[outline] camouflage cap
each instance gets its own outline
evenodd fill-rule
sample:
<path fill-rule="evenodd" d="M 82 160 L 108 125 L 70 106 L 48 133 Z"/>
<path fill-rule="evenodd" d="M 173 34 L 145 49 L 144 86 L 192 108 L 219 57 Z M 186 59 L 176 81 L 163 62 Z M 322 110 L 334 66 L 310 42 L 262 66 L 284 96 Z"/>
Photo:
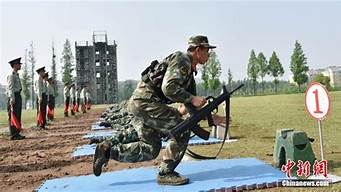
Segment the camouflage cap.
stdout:
<path fill-rule="evenodd" d="M 212 49 L 216 48 L 216 46 L 210 45 L 208 41 L 208 38 L 207 37 L 202 35 L 197 35 L 199 36 L 194 36 L 190 37 L 189 41 L 188 42 L 189 48 L 194 47 L 198 47 L 200 46 Z"/>

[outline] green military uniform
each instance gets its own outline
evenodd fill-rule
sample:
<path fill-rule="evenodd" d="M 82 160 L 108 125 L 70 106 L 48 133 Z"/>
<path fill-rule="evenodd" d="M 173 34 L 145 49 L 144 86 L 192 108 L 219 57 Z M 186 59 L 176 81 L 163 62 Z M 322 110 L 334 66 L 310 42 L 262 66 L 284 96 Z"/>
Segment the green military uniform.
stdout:
<path fill-rule="evenodd" d="M 122 162 L 138 162 L 151 160 L 157 157 L 161 148 L 162 130 L 170 130 L 183 121 L 179 112 L 174 108 L 166 105 L 172 103 L 190 103 L 193 96 L 196 96 L 196 86 L 193 73 L 196 72 L 192 67 L 192 62 L 193 58 L 189 52 L 175 52 L 164 59 L 158 66 L 163 66 L 160 64 L 166 64 L 166 70 L 159 84 L 154 84 L 161 78 L 149 79 L 153 74 L 149 73 L 148 78 L 142 77 L 128 103 L 127 111 L 136 117 L 130 122 L 137 131 L 138 139 L 132 136 L 128 136 L 129 129 L 123 130 L 125 137 L 114 136 L 105 140 L 102 145 L 100 143 L 96 149 L 94 163 L 94 172 L 97 176 L 101 174 L 101 170 L 97 167 L 107 162 L 100 153 L 106 145 L 110 147 L 110 158 Z M 166 153 L 159 168 L 159 175 L 172 175 L 168 178 L 180 178 L 174 170 L 180 162 L 184 155 L 187 147 L 190 135 L 190 131 L 186 131 L 181 134 L 176 136 L 168 141 L 166 148 Z M 159 183 L 168 184 L 177 184 L 171 182 L 158 180 Z M 181 179 L 178 184 L 183 184 L 189 181 Z M 103 155 L 108 157 L 108 152 Z M 197 43 L 196 46 L 202 46 Z M 207 37 L 205 37 L 208 45 Z M 191 48 L 191 42 L 189 44 Z"/>
<path fill-rule="evenodd" d="M 47 84 L 42 77 L 39 77 L 37 81 L 36 79 L 35 86 L 35 92 L 37 96 L 37 115 L 40 111 L 42 113 L 43 121 L 41 125 L 37 120 L 37 127 L 45 129 L 46 127 L 46 118 L 47 100 Z M 42 67 L 36 70 L 39 75 L 40 70 L 45 70 L 45 67 Z M 38 101 L 41 100 L 41 102 Z"/>
<path fill-rule="evenodd" d="M 128 103 L 128 111 L 141 119 L 143 123 L 140 125 L 135 125 L 140 137 L 140 141 L 122 145 L 117 148 L 117 144 L 113 147 L 120 152 L 118 156 L 115 160 L 126 162 L 134 162 L 151 160 L 157 157 L 161 148 L 161 137 L 160 133 L 161 129 L 171 129 L 183 121 L 179 113 L 175 108 L 171 107 L 164 103 L 152 87 L 147 83 L 141 80 Z M 192 57 L 187 53 L 177 52 L 167 57 L 164 62 L 169 63 L 162 84 L 162 90 L 165 96 L 173 102 L 185 103 L 190 102 L 191 95 L 195 95 L 195 83 L 191 63 Z M 180 135 L 179 135 L 177 139 L 171 139 L 168 143 L 166 147 L 167 154 L 164 158 L 163 162 L 160 166 L 160 174 L 166 174 L 172 172 L 181 160 L 185 152 L 189 138 L 190 132 L 188 131 Z"/>
<path fill-rule="evenodd" d="M 90 110 L 91 108 L 91 102 L 92 98 L 91 100 L 91 95 L 88 89 L 87 89 L 85 94 L 86 100 L 86 106 L 87 110 Z"/>
<path fill-rule="evenodd" d="M 70 90 L 70 98 L 71 108 L 70 106 L 71 110 L 71 115 L 75 115 L 76 98 L 76 91 L 75 86 L 76 85 L 72 84 Z"/>
<path fill-rule="evenodd" d="M 77 87 L 75 95 L 76 95 L 76 112 L 79 112 L 80 100 L 81 100 L 80 97 L 80 92 L 79 87 Z"/>
<path fill-rule="evenodd" d="M 22 87 L 19 75 L 17 71 L 13 70 L 11 74 L 7 76 L 7 88 L 6 92 L 8 97 L 8 103 L 7 107 L 9 119 L 9 129 L 11 137 L 11 139 L 21 139 L 25 137 L 20 135 L 20 130 L 13 126 L 11 126 L 11 110 L 13 110 L 15 116 L 21 125 L 22 100 L 21 95 L 21 93 Z M 21 58 L 19 58 L 8 62 L 12 65 L 17 63 L 21 64 L 20 62 Z M 12 107 L 11 105 L 10 100 L 14 100 L 14 104 Z"/>
<path fill-rule="evenodd" d="M 52 114 L 49 114 L 48 112 L 47 116 L 48 120 L 51 120 L 51 122 L 54 118 L 55 99 L 55 94 L 56 96 L 54 84 L 52 81 L 54 80 L 51 78 L 49 78 L 50 83 L 47 84 L 47 88 L 48 102 L 47 104 L 49 109 Z"/>
<path fill-rule="evenodd" d="M 63 91 L 64 101 L 64 116 L 67 117 L 68 115 L 68 111 L 70 100 L 70 89 L 69 84 L 66 84 L 64 87 Z"/>
<path fill-rule="evenodd" d="M 139 135 L 138 142 L 134 136 L 128 136 L 129 129 L 123 130 L 124 137 L 113 137 L 106 140 L 107 144 L 112 147 L 111 152 L 111 157 L 116 160 L 122 162 L 134 162 L 147 161 L 157 157 L 161 148 L 161 129 L 171 129 L 183 121 L 179 113 L 176 109 L 165 104 L 152 87 L 144 81 L 140 81 L 137 87 L 128 103 L 127 110 L 136 117 L 136 120 L 131 122 Z M 162 83 L 162 90 L 165 96 L 173 102 L 187 103 L 195 93 L 195 84 L 191 62 L 192 59 L 190 54 L 181 52 L 177 52 L 170 55 L 163 61 L 169 64 Z M 181 160 L 187 147 L 190 134 L 190 130 L 177 136 L 176 140 L 174 139 L 169 140 L 166 149 L 167 153 L 159 169 L 160 174 L 167 174 L 172 173 Z M 124 138 L 118 142 L 116 138 Z M 133 135 L 137 132 L 132 132 Z"/>
<path fill-rule="evenodd" d="M 86 97 L 86 90 L 85 90 L 86 88 L 84 87 L 81 89 L 80 96 L 81 109 L 83 113 L 86 113 L 86 102 L 87 104 Z"/>

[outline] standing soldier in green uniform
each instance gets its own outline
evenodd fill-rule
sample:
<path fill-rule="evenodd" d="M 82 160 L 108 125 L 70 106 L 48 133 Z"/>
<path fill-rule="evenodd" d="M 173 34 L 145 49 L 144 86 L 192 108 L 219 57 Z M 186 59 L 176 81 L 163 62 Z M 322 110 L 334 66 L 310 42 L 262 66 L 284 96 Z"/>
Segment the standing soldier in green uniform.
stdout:
<path fill-rule="evenodd" d="M 70 102 L 70 85 L 69 87 L 70 83 L 68 82 L 66 83 L 65 83 L 63 91 L 64 99 L 64 117 L 68 117 L 68 110 Z"/>
<path fill-rule="evenodd" d="M 91 109 L 91 99 L 92 101 L 91 96 L 89 89 L 87 87 L 86 89 L 86 94 L 85 92 L 86 102 L 86 109 L 89 110 Z"/>
<path fill-rule="evenodd" d="M 45 100 L 43 108 L 45 109 L 44 117 L 45 125 L 46 126 L 47 124 L 47 113 L 48 97 L 49 93 L 48 92 L 48 79 L 49 77 L 48 72 L 46 72 L 43 77 L 44 86 L 46 90 L 46 102 Z"/>
<path fill-rule="evenodd" d="M 48 83 L 47 87 L 48 97 L 47 112 L 47 116 L 48 120 L 53 121 L 54 119 L 54 115 L 55 99 L 55 92 L 54 81 L 52 77 L 50 78 L 48 78 Z"/>
<path fill-rule="evenodd" d="M 86 102 L 87 104 L 86 95 L 86 90 L 87 92 L 86 88 L 87 90 L 86 84 L 82 89 L 80 93 L 81 105 L 81 107 L 82 113 L 86 113 Z"/>
<path fill-rule="evenodd" d="M 7 107 L 9 119 L 9 128 L 11 137 L 9 138 L 12 140 L 20 140 L 26 138 L 20 134 L 20 130 L 16 127 L 11 125 L 11 112 L 12 110 L 14 114 L 20 124 L 21 124 L 22 101 L 21 94 L 22 87 L 18 72 L 21 68 L 21 61 L 20 63 L 21 58 L 17 58 L 9 62 L 13 70 L 11 74 L 7 76 L 7 90 L 6 90 L 8 98 L 8 103 Z"/>
<path fill-rule="evenodd" d="M 197 72 L 197 65 L 207 62 L 209 55 L 209 49 L 215 48 L 215 46 L 210 45 L 206 36 L 193 36 L 189 39 L 187 52 L 175 52 L 164 59 L 161 63 L 154 61 L 142 74 L 142 78 L 129 101 L 128 106 L 128 111 L 141 120 L 141 124 L 135 125 L 139 136 L 139 141 L 128 141 L 112 137 L 98 144 L 96 148 L 93 165 L 94 174 L 97 176 L 101 175 L 103 165 L 107 165 L 109 158 L 122 162 L 139 162 L 154 159 L 158 156 L 161 146 L 162 130 L 168 130 L 174 127 L 183 121 L 181 116 L 186 113 L 184 107 L 177 109 L 166 105 L 172 103 L 190 103 L 199 108 L 206 104 L 206 100 L 204 97 L 196 96 L 196 86 L 194 76 Z M 189 179 L 182 176 L 174 171 L 177 166 L 183 157 L 187 147 L 190 135 L 190 131 L 186 131 L 169 140 L 166 149 L 166 153 L 159 168 L 159 173 L 157 177 L 157 183 L 165 185 L 180 185 L 188 183 Z"/>
<path fill-rule="evenodd" d="M 76 94 L 76 107 L 75 112 L 79 112 L 80 98 L 80 91 L 81 93 L 80 88 L 81 87 L 77 86 L 75 96 Z"/>
<path fill-rule="evenodd" d="M 70 98 L 71 108 L 70 106 L 71 110 L 71 115 L 75 115 L 76 103 L 76 95 L 75 84 L 73 83 L 71 84 L 70 93 Z"/>
<path fill-rule="evenodd" d="M 37 97 L 37 112 L 38 116 L 37 121 L 37 127 L 43 129 L 47 129 L 46 126 L 46 115 L 47 97 L 47 88 L 45 83 L 44 80 L 45 74 L 46 76 L 45 70 L 45 66 L 43 67 L 41 67 L 36 70 L 39 76 L 38 79 L 35 83 L 35 89 Z"/>

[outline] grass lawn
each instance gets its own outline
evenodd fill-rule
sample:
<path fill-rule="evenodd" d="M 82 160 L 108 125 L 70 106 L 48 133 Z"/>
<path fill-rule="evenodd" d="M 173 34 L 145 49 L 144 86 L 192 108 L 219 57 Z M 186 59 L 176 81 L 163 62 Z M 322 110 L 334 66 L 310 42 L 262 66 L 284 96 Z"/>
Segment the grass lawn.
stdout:
<path fill-rule="evenodd" d="M 250 97 L 236 97 L 231 100 L 231 107 L 232 124 L 230 128 L 230 136 L 239 138 L 238 142 L 225 144 L 224 149 L 218 158 L 233 158 L 254 157 L 274 165 L 273 155 L 272 157 L 275 140 L 276 130 L 284 128 L 289 128 L 306 132 L 308 136 L 316 140 L 311 144 L 317 160 L 321 160 L 319 136 L 317 121 L 310 117 L 305 109 L 304 98 L 304 94 L 292 94 L 288 95 L 278 95 Z M 331 92 L 331 109 L 327 119 L 322 122 L 323 128 L 324 154 L 324 158 L 328 160 L 328 172 L 336 175 L 341 176 L 341 91 L 337 92 Z M 215 155 L 219 145 L 206 145 L 202 147 L 200 146 L 190 147 L 195 151 L 208 155 Z M 333 186 L 339 190 L 341 189 L 341 183 Z M 317 190 L 325 191 L 327 189 L 323 187 Z M 219 114 L 224 113 L 221 108 Z M 304 191 L 309 190 L 308 188 L 303 188 Z M 294 188 L 288 188 L 291 192 Z M 296 190 L 303 190 L 298 188 Z"/>

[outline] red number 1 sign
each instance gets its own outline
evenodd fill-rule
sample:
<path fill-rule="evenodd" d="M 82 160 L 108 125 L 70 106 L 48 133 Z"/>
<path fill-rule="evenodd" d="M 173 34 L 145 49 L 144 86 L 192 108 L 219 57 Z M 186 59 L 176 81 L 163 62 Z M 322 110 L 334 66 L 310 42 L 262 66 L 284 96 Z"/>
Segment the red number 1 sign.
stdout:
<path fill-rule="evenodd" d="M 305 94 L 305 104 L 307 112 L 314 118 L 320 120 L 318 119 L 322 119 L 328 114 L 330 107 L 330 97 L 325 87 L 319 83 L 315 82 L 308 87 L 308 88 Z"/>
<path fill-rule="evenodd" d="M 326 116 L 329 112 L 330 108 L 330 97 L 328 93 L 328 92 L 324 86 L 317 82 L 313 82 L 308 88 L 305 94 L 305 104 L 307 112 L 314 118 L 317 119 L 318 123 L 320 140 L 321 156 L 321 160 L 324 160 L 323 149 L 322 125 L 322 119 L 326 117 Z"/>

